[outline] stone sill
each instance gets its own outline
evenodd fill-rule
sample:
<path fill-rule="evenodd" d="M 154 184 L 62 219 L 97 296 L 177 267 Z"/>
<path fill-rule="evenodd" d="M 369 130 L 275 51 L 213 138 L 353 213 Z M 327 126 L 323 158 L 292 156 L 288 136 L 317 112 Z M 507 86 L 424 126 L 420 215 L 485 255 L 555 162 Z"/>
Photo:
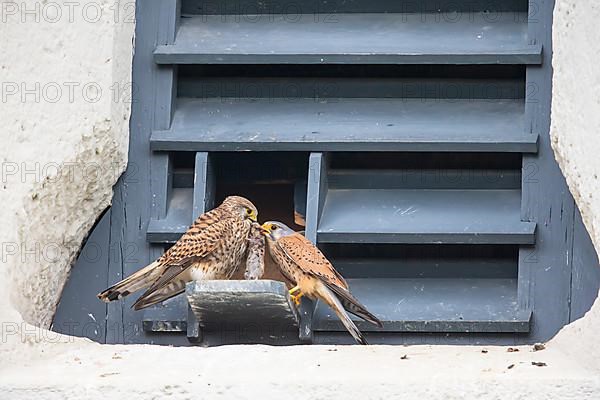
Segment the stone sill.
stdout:
<path fill-rule="evenodd" d="M 549 344 L 545 350 L 533 352 L 531 346 L 518 346 L 518 352 L 509 352 L 507 347 L 453 346 L 313 346 L 276 347 L 260 345 L 228 346 L 209 348 L 182 348 L 142 345 L 99 345 L 86 340 L 63 337 L 71 343 L 38 343 L 25 345 L 20 351 L 3 353 L 15 362 L 8 368 L 0 368 L 0 398 L 23 399 L 33 398 L 58 399 L 70 398 L 105 399 L 117 395 L 126 395 L 128 399 L 144 399 L 167 396 L 171 399 L 195 398 L 200 395 L 203 399 L 222 398 L 264 399 L 297 396 L 304 398 L 354 398 L 451 399 L 475 398 L 480 399 L 597 399 L 600 393 L 600 376 L 594 370 L 585 367 Z M 547 366 L 534 366 L 531 362 L 544 362 Z M 26 357 L 31 350 L 35 357 Z"/>

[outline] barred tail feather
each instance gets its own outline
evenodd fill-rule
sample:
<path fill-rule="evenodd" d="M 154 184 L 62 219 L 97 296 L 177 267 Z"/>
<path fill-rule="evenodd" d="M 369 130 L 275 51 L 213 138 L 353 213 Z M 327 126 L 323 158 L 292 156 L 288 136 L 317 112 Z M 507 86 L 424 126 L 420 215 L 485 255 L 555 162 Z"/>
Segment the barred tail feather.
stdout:
<path fill-rule="evenodd" d="M 322 300 L 329 305 L 339 318 L 348 331 L 359 344 L 364 345 L 368 344 L 363 335 L 350 318 L 344 307 L 336 295 L 331 289 L 321 282 L 319 282 L 317 290 Z"/>
<path fill-rule="evenodd" d="M 158 271 L 157 268 L 158 264 L 156 261 L 152 263 L 119 282 L 98 294 L 97 297 L 104 302 L 108 302 L 120 299 L 129 295 L 130 294 L 142 289 L 149 287 L 153 282 L 153 278 L 157 276 Z"/>

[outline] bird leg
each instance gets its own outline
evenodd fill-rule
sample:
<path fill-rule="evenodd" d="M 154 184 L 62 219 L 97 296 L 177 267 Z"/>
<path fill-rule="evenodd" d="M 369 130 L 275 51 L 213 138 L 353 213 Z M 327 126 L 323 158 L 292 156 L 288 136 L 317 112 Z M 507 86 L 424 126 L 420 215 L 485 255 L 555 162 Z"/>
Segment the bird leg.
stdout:
<path fill-rule="evenodd" d="M 297 285 L 291 289 L 289 289 L 289 294 L 292 295 L 293 295 L 293 293 L 300 291 L 300 289 L 299 285 Z"/>
<path fill-rule="evenodd" d="M 298 285 L 293 288 L 289 290 L 290 297 L 291 297 L 297 307 L 298 306 L 300 305 L 300 300 L 303 295 L 303 294 L 301 291 L 299 286 Z M 298 294 L 293 294 L 296 293 Z"/>

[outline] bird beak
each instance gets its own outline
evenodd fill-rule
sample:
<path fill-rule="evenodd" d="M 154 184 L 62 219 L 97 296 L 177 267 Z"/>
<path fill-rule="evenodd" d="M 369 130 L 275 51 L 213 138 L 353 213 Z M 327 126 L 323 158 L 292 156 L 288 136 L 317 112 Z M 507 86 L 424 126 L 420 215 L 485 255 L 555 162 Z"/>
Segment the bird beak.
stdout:
<path fill-rule="evenodd" d="M 254 222 L 257 222 L 257 213 L 255 211 L 251 211 L 251 214 L 249 215 L 249 219 Z"/>
<path fill-rule="evenodd" d="M 261 233 L 262 233 L 266 236 L 271 234 L 270 226 L 269 228 L 268 224 L 263 224 L 261 227 Z"/>

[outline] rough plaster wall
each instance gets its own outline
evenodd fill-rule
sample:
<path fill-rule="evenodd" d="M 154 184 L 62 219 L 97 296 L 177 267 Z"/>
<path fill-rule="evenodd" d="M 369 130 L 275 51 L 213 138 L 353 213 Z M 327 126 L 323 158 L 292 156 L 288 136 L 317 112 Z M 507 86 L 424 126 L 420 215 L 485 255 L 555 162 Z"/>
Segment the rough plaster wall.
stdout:
<path fill-rule="evenodd" d="M 600 194 L 597 190 L 600 186 L 600 113 L 600 31 L 597 24 L 600 19 L 600 3 L 592 1 L 558 0 L 555 8 L 553 40 L 554 44 L 553 66 L 554 70 L 551 130 L 552 145 L 559 164 L 580 210 L 586 227 L 596 248 L 600 249 Z"/>
<path fill-rule="evenodd" d="M 27 322 L 48 328 L 76 252 L 99 214 L 109 205 L 112 195 L 112 187 L 126 164 L 130 107 L 132 44 L 134 26 L 131 10 L 115 6 L 115 1 L 95 1 L 77 2 L 0 2 L 0 68 L 2 75 L 1 135 L 4 139 L 0 151 L 2 167 L 1 205 L 3 209 L 1 234 L 3 271 L 10 282 L 9 293 L 13 305 Z"/>
<path fill-rule="evenodd" d="M 583 220 L 597 251 L 600 247 L 600 138 L 600 32 L 597 25 L 600 18 L 600 3 L 593 1 L 557 0 L 554 15 L 553 44 L 554 48 L 553 61 L 554 70 L 551 119 L 551 131 L 552 145 L 559 164 L 582 215 Z M 552 341 L 557 345 L 569 350 L 571 355 L 600 370 L 600 345 L 597 339 L 597 333 L 600 328 L 600 304 L 597 300 L 585 317 L 564 328 Z"/>

